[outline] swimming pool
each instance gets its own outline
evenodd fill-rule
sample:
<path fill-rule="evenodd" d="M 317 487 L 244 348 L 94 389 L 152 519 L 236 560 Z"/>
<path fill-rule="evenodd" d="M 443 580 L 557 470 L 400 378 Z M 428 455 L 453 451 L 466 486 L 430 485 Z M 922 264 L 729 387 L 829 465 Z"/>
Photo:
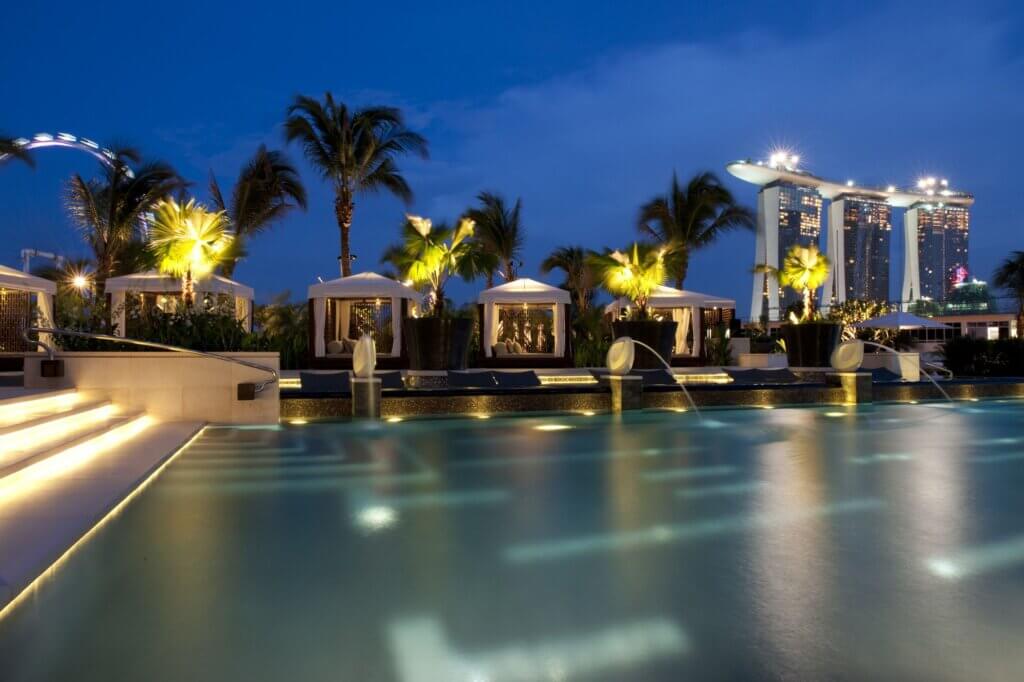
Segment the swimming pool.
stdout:
<path fill-rule="evenodd" d="M 1019 680 L 1024 611 L 1024 402 L 994 401 L 956 405 L 879 405 L 845 408 L 708 411 L 701 423 L 693 413 L 643 412 L 617 417 L 576 415 L 207 429 L 149 488 L 77 550 L 37 592 L 0 622 L 0 680 L 376 680 L 420 681 L 766 679 Z"/>

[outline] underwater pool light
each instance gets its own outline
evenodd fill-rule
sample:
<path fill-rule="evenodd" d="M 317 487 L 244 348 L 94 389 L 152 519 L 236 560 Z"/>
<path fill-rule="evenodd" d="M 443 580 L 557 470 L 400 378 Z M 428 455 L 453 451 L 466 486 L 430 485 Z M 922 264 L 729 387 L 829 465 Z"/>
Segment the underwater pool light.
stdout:
<path fill-rule="evenodd" d="M 571 426 L 564 424 L 541 424 L 533 427 L 535 430 L 548 432 L 555 431 L 567 430 L 572 428 Z"/>
<path fill-rule="evenodd" d="M 305 425 L 308 424 L 308 421 L 304 419 L 293 419 L 289 421 L 289 424 L 297 426 Z"/>
<path fill-rule="evenodd" d="M 391 416 L 393 417 L 388 417 L 385 421 L 389 423 L 398 423 L 404 420 L 403 419 L 402 417 L 395 416 Z"/>

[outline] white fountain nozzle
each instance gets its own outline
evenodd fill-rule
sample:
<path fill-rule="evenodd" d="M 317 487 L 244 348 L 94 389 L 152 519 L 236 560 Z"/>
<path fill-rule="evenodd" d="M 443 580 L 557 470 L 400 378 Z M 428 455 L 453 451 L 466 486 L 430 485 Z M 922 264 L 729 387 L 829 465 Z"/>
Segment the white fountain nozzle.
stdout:
<path fill-rule="evenodd" d="M 635 354 L 635 349 L 633 340 L 629 337 L 620 337 L 611 344 L 606 356 L 606 365 L 611 375 L 622 376 L 629 374 L 633 366 Z"/>

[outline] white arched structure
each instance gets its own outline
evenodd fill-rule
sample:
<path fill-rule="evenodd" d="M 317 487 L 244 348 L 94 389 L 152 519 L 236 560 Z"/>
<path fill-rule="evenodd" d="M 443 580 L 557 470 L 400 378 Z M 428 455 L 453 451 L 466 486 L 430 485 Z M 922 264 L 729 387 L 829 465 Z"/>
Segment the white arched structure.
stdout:
<path fill-rule="evenodd" d="M 48 133 L 38 133 L 31 138 L 18 138 L 13 141 L 15 145 L 26 151 L 54 147 L 58 147 L 74 149 L 88 153 L 109 167 L 114 168 L 123 164 L 110 149 L 100 147 L 98 143 L 84 137 L 80 137 L 64 132 L 60 132 L 55 135 Z M 0 154 L 0 164 L 10 158 L 11 154 Z M 125 172 L 128 177 L 134 177 L 133 171 L 125 165 Z"/>
<path fill-rule="evenodd" d="M 125 336 L 127 296 L 134 295 L 142 297 L 155 294 L 157 307 L 161 307 L 164 303 L 180 298 L 182 289 L 182 279 L 155 271 L 149 271 L 106 279 L 105 290 L 110 295 L 112 320 L 116 324 L 115 335 Z M 213 275 L 195 282 L 195 290 L 197 297 L 204 295 L 225 295 L 233 298 L 236 317 L 248 332 L 252 330 L 254 290 L 250 287 L 219 275 Z"/>
<path fill-rule="evenodd" d="M 677 322 L 676 337 L 673 347 L 673 358 L 700 358 L 702 350 L 702 338 L 708 330 L 702 329 L 703 310 L 735 310 L 735 300 L 666 286 L 658 286 L 653 290 L 648 302 L 649 313 L 654 317 Z M 632 304 L 628 299 L 620 298 L 608 304 L 605 308 L 605 312 L 614 318 L 629 310 Z"/>
<path fill-rule="evenodd" d="M 27 295 L 34 300 L 36 315 L 35 323 L 44 327 L 54 327 L 54 297 L 56 293 L 56 284 L 49 280 L 31 275 L 15 269 L 0 265 L 0 308 L 5 307 L 7 292 L 11 292 L 17 295 Z M 32 318 L 16 320 L 15 316 L 5 314 L 0 317 L 5 325 L 9 324 L 20 325 L 20 328 L 4 328 L 2 337 L 20 341 L 21 332 L 33 323 Z M 49 343 L 51 339 L 50 334 L 39 334 L 41 342 Z M 19 347 L 21 343 L 14 343 L 14 347 Z M 22 304 L 26 300 L 21 298 Z"/>
<path fill-rule="evenodd" d="M 565 358 L 567 347 L 568 312 L 572 297 L 568 291 L 528 278 L 522 278 L 482 291 L 477 300 L 483 306 L 481 340 L 483 358 L 514 359 L 520 364 L 528 358 Z M 528 314 L 526 318 L 513 322 L 513 318 L 520 315 L 520 311 Z M 544 320 L 548 320 L 548 328 L 544 330 Z M 510 341 L 513 350 L 507 349 Z M 529 319 L 530 313 L 537 321 Z M 506 347 L 499 349 L 499 343 Z"/>
<path fill-rule="evenodd" d="M 308 290 L 313 324 L 311 344 L 314 359 L 335 358 L 350 362 L 357 337 L 353 338 L 354 313 L 362 310 L 364 315 L 370 314 L 377 323 L 390 314 L 391 343 L 385 348 L 377 347 L 377 355 L 389 358 L 397 358 L 401 355 L 402 343 L 402 320 L 415 309 L 415 303 L 421 295 L 410 287 L 375 273 L 361 273 L 311 285 Z"/>

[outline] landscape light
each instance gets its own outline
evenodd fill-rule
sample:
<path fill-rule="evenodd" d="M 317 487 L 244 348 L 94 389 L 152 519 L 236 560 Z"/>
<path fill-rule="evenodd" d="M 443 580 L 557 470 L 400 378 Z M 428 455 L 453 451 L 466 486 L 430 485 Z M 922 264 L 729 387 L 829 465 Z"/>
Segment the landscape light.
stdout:
<path fill-rule="evenodd" d="M 88 282 L 86 277 L 80 274 L 73 276 L 72 281 L 72 285 L 79 290 L 83 289 L 87 286 Z"/>
<path fill-rule="evenodd" d="M 389 423 L 397 423 L 402 421 L 402 417 L 394 416 L 390 417 L 388 417 L 385 421 Z"/>
<path fill-rule="evenodd" d="M 849 187 L 853 187 L 855 183 L 854 184 L 854 180 L 850 179 L 848 181 L 847 179 L 846 185 Z"/>
<path fill-rule="evenodd" d="M 896 187 L 893 185 L 889 185 L 887 188 L 887 192 L 894 192 L 896 191 Z"/>

